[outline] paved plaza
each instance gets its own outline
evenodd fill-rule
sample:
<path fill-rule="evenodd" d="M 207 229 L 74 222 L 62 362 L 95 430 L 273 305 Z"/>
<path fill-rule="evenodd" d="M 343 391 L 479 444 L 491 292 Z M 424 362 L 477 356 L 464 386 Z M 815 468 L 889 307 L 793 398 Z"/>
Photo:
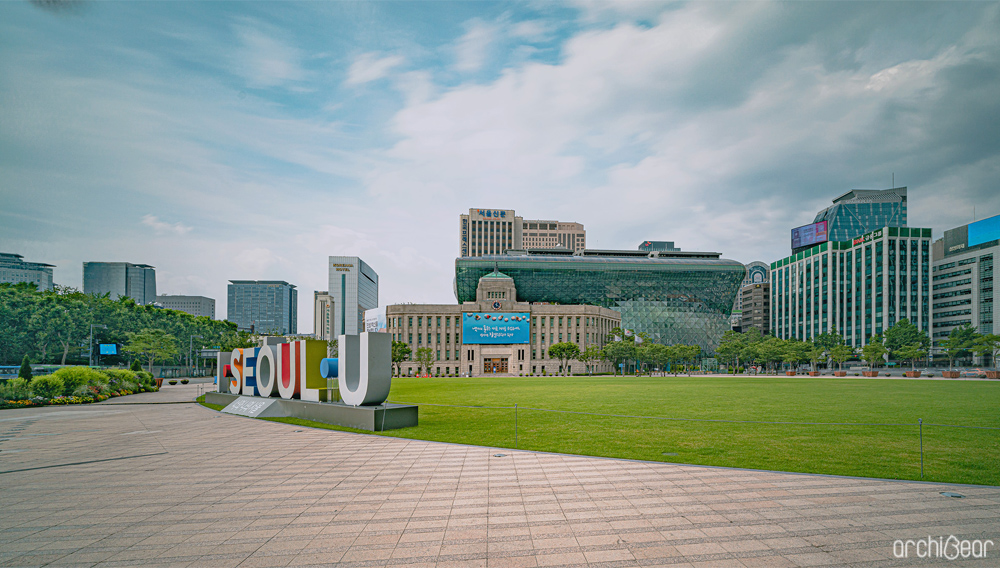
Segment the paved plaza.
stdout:
<path fill-rule="evenodd" d="M 396 439 L 312 429 L 221 414 L 188 402 L 200 388 L 192 384 L 93 405 L 0 411 L 0 565 L 5 566 L 375 566 L 499 567 L 566 566 L 885 566 L 1000 566 L 1000 488 L 900 482 L 724 469 L 569 456 Z M 893 540 L 948 536 L 996 541 L 985 560 L 929 560 L 893 558 Z M 957 491 L 966 498 L 944 497 L 941 491 Z"/>

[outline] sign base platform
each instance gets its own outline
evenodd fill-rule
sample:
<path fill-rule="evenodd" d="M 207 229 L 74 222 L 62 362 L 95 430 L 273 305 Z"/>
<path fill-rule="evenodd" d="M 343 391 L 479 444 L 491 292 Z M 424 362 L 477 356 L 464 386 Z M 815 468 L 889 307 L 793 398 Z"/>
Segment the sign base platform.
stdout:
<path fill-rule="evenodd" d="M 260 417 L 290 417 L 370 431 L 378 431 L 418 426 L 418 406 L 411 405 L 387 404 L 375 406 L 360 406 L 356 407 L 334 402 L 314 402 L 291 399 L 252 397 L 224 393 L 210 392 L 205 394 L 205 401 L 210 404 L 225 405 L 223 412 Z"/>

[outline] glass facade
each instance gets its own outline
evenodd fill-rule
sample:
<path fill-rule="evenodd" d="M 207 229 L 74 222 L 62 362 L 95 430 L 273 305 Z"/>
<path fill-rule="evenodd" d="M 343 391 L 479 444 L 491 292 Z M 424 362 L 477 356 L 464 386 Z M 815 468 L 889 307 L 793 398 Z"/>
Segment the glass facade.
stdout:
<path fill-rule="evenodd" d="M 843 336 L 847 344 L 856 347 L 864 346 L 872 335 L 883 333 L 904 317 L 925 332 L 931 333 L 930 294 L 931 290 L 930 265 L 931 229 L 884 227 L 847 241 L 823 243 L 771 264 L 771 329 L 778 338 L 809 340 L 825 332 L 836 332 Z"/>
<path fill-rule="evenodd" d="M 907 222 L 907 210 L 906 187 L 883 190 L 854 190 L 834 200 L 834 205 L 818 213 L 813 222 L 828 221 L 828 241 L 847 241 L 855 237 L 882 227 L 905 227 Z"/>
<path fill-rule="evenodd" d="M 227 320 L 237 324 L 239 329 L 264 334 L 280 335 L 297 333 L 297 292 L 295 286 L 283 281 L 253 281 L 231 280 L 228 287 Z"/>
<path fill-rule="evenodd" d="M 480 278 L 497 269 L 514 279 L 518 301 L 535 303 L 586 304 L 614 309 L 622 315 L 622 327 L 649 334 L 657 343 L 699 345 L 706 352 L 714 352 L 723 333 L 730 329 L 729 319 L 736 294 L 745 274 L 745 267 L 739 262 L 715 258 L 621 258 L 593 256 L 496 255 L 456 259 L 456 295 L 459 302 L 476 301 L 476 288 Z"/>

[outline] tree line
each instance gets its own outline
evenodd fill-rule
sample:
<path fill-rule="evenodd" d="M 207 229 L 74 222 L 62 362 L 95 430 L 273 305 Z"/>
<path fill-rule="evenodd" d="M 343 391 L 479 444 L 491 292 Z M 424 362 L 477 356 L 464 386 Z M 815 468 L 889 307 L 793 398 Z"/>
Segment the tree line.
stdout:
<path fill-rule="evenodd" d="M 93 325 L 93 344 L 116 343 L 125 347 L 118 356 L 101 356 L 101 363 L 120 364 L 139 359 L 151 365 L 153 359 L 173 363 L 188 362 L 188 347 L 220 346 L 224 351 L 256 344 L 251 335 L 237 330 L 236 324 L 147 305 L 138 305 L 130 298 L 111 299 L 108 295 L 85 294 L 71 287 L 57 286 L 51 291 L 38 291 L 34 284 L 6 284 L 0 284 L 0 360 L 6 364 L 17 364 L 26 356 L 37 364 L 87 364 L 92 323 Z"/>
<path fill-rule="evenodd" d="M 810 363 L 814 372 L 818 365 L 836 363 L 840 369 L 845 362 L 854 359 L 861 359 L 872 367 L 877 367 L 892 359 L 902 363 L 909 363 L 913 369 L 918 361 L 927 359 L 932 344 L 926 333 L 904 318 L 881 335 L 873 335 L 866 345 L 859 350 L 845 344 L 844 338 L 835 331 L 823 333 L 808 341 L 793 339 L 780 339 L 771 335 L 764 335 L 756 328 L 743 333 L 728 331 L 724 334 L 716 355 L 724 362 L 738 367 L 757 365 L 769 371 L 775 371 L 784 364 L 793 369 L 800 363 Z M 1000 336 L 993 334 L 978 334 L 971 325 L 963 325 L 953 330 L 948 338 L 940 343 L 940 352 L 949 359 L 949 367 L 953 366 L 955 360 L 966 358 L 974 354 L 989 354 L 996 363 L 996 355 L 1000 345 Z"/>

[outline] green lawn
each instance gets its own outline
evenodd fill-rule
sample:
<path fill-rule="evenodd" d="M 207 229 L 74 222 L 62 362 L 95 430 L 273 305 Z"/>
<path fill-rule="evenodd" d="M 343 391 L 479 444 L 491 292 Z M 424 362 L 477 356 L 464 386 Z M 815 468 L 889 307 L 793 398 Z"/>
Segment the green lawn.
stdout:
<path fill-rule="evenodd" d="M 804 377 L 599 377 L 435 378 L 394 378 L 389 401 L 420 404 L 419 427 L 385 432 L 387 436 L 515 448 L 514 409 L 438 407 L 430 404 L 480 406 L 517 406 L 517 447 L 523 449 L 681 463 L 886 478 L 920 479 L 920 443 L 917 418 L 923 418 L 925 480 L 1000 485 L 1000 430 L 980 430 L 934 426 L 928 424 L 1000 427 L 1000 382 L 808 378 Z M 544 412 L 531 408 L 596 413 L 711 420 L 864 423 L 902 423 L 906 426 L 884 426 L 757 424 L 656 420 Z"/>

